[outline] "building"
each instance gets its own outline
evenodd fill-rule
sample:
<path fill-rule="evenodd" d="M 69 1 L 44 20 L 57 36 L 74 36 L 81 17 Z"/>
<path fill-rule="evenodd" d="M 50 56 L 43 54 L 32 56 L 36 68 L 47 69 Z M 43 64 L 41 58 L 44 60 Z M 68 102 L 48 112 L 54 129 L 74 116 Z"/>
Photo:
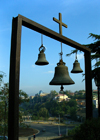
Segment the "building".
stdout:
<path fill-rule="evenodd" d="M 86 106 L 86 104 L 85 99 L 76 99 L 77 105 L 82 108 L 85 108 Z"/>
<path fill-rule="evenodd" d="M 30 99 L 32 99 L 36 96 L 30 96 Z"/>
<path fill-rule="evenodd" d="M 98 108 L 98 100 L 93 100 L 93 102 L 95 106 L 95 108 Z"/>
<path fill-rule="evenodd" d="M 46 96 L 49 94 L 47 93 L 44 93 L 40 94 L 41 97 Z"/>
<path fill-rule="evenodd" d="M 93 93 L 97 93 L 98 91 L 97 90 L 93 90 Z"/>
<path fill-rule="evenodd" d="M 39 92 L 39 96 L 44 97 L 42 96 L 47 96 L 48 94 L 49 93 L 44 93 L 41 89 Z"/>
<path fill-rule="evenodd" d="M 58 102 L 67 101 L 71 100 L 70 99 L 69 97 L 68 99 L 68 96 L 64 94 L 59 94 L 55 96 L 54 99 L 54 100 L 58 100 Z"/>
<path fill-rule="evenodd" d="M 86 108 L 86 103 L 85 99 L 76 99 L 77 105 L 82 108 Z M 95 108 L 98 108 L 98 100 L 93 100 L 93 102 L 95 106 Z"/>
<path fill-rule="evenodd" d="M 21 99 L 29 99 L 29 96 L 26 98 L 23 96 L 20 97 Z"/>
<path fill-rule="evenodd" d="M 68 93 L 69 95 L 74 96 L 76 94 L 72 93 Z"/>

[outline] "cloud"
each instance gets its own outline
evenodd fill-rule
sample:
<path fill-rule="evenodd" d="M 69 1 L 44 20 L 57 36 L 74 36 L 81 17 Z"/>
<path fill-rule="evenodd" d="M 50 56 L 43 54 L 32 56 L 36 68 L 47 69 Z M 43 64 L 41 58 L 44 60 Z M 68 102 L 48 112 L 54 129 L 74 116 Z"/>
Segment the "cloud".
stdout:
<path fill-rule="evenodd" d="M 33 68 L 35 68 L 35 65 L 32 65 Z"/>
<path fill-rule="evenodd" d="M 51 64 L 49 65 L 53 65 L 55 64 Z"/>
<path fill-rule="evenodd" d="M 84 55 L 82 54 L 77 54 L 77 59 L 80 60 L 84 58 Z"/>
<path fill-rule="evenodd" d="M 47 73 L 54 73 L 54 71 L 47 71 L 49 72 L 44 72 Z"/>

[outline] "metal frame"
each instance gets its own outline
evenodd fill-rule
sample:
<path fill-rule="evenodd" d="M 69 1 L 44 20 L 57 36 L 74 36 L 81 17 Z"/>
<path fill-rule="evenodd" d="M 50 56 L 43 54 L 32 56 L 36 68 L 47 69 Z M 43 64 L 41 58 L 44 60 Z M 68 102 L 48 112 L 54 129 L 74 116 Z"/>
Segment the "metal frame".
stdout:
<path fill-rule="evenodd" d="M 43 34 L 47 36 L 52 38 L 79 50 L 83 51 L 85 55 L 85 77 L 86 95 L 86 119 L 88 119 L 92 118 L 92 88 L 91 69 L 91 58 L 90 60 L 91 53 L 90 49 L 68 38 L 41 25 L 21 15 L 17 15 L 19 16 L 15 18 L 13 18 L 12 23 L 12 30 L 11 45 L 10 64 L 9 83 L 9 104 L 8 123 L 8 139 L 11 140 L 18 140 L 19 128 L 19 85 L 20 67 L 20 56 L 21 38 L 21 31 L 22 25 L 33 30 Z"/>

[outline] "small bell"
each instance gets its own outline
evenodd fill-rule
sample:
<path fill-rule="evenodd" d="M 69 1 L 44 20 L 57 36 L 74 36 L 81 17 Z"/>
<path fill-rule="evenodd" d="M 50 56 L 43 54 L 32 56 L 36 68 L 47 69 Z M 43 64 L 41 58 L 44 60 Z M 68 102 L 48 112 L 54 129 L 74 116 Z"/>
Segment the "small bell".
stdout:
<path fill-rule="evenodd" d="M 72 73 L 82 73 L 83 71 L 80 67 L 80 63 L 78 63 L 78 60 L 74 60 L 76 61 L 73 63 L 73 68 L 71 72 Z"/>
<path fill-rule="evenodd" d="M 80 64 L 77 59 L 77 52 L 76 55 L 76 59 L 74 63 L 73 64 L 73 68 L 71 72 L 72 73 L 82 73 L 84 71 L 80 68 Z"/>
<path fill-rule="evenodd" d="M 60 63 L 57 63 L 57 67 L 55 67 L 55 72 L 54 77 L 49 84 L 50 85 L 67 85 L 76 84 L 74 82 L 70 77 L 68 72 L 68 68 L 69 67 L 65 66 L 65 64 L 62 59 L 58 62 Z"/>
<path fill-rule="evenodd" d="M 41 33 L 41 45 L 39 49 L 40 54 L 39 52 L 38 56 L 38 60 L 34 63 L 37 65 L 41 65 L 39 66 L 44 65 L 48 65 L 49 63 L 46 59 L 44 52 L 45 51 L 45 47 L 43 45 L 43 35 Z"/>
<path fill-rule="evenodd" d="M 45 51 L 45 47 L 42 45 L 44 44 L 42 44 L 39 49 L 39 51 L 41 52 L 38 54 L 38 60 L 34 63 L 37 65 L 48 65 L 49 63 L 46 59 L 44 52 Z M 40 50 L 41 49 L 42 47 L 42 50 Z"/>

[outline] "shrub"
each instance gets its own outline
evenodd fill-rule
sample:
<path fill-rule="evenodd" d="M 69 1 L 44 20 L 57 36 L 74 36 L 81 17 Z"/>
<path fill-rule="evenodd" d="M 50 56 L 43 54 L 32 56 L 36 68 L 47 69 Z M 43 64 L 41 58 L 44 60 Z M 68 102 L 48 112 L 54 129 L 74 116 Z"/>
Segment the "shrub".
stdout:
<path fill-rule="evenodd" d="M 93 119 L 89 120 L 86 120 L 83 124 L 82 123 L 78 129 L 75 129 L 75 131 L 73 139 L 76 140 L 100 140 L 100 129 L 99 131 L 100 127 L 100 119 Z"/>
<path fill-rule="evenodd" d="M 80 128 L 80 126 L 74 126 L 76 127 L 70 130 L 68 130 L 68 136 L 72 136 L 75 135 L 76 131 L 78 131 Z"/>
<path fill-rule="evenodd" d="M 20 126 L 22 128 L 29 128 L 30 126 L 24 123 L 21 123 Z"/>

